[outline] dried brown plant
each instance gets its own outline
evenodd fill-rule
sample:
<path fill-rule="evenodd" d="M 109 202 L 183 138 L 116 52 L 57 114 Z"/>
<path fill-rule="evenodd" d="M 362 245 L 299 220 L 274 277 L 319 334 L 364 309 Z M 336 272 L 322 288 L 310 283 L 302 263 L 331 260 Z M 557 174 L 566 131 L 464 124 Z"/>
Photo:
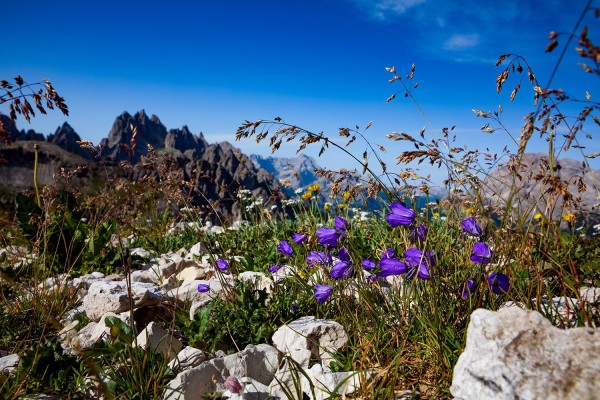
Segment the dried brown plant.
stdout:
<path fill-rule="evenodd" d="M 42 114 L 47 114 L 46 108 L 51 109 L 58 108 L 63 114 L 68 116 L 69 112 L 65 101 L 57 92 L 49 80 L 45 79 L 39 82 L 33 83 L 28 83 L 19 75 L 13 79 L 14 83 L 4 80 L 0 80 L 0 88 L 4 91 L 0 96 L 0 104 L 9 103 L 9 117 L 13 122 L 17 120 L 17 114 L 22 115 L 28 123 L 32 116 L 35 117 L 35 113 L 34 106 Z M 10 134 L 0 120 L 0 141 L 7 143 L 11 142 Z M 33 99 L 34 107 L 28 100 Z"/>

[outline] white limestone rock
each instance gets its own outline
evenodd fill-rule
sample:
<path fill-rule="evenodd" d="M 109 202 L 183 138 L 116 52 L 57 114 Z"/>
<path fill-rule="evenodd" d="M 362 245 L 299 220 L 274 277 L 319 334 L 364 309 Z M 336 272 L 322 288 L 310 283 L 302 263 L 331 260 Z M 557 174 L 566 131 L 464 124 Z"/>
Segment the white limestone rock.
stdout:
<path fill-rule="evenodd" d="M 146 349 L 150 349 L 155 352 L 161 353 L 166 359 L 174 360 L 182 347 L 182 343 L 158 324 L 154 322 L 150 322 L 146 327 L 137 337 L 137 346 L 142 347 Z"/>
<path fill-rule="evenodd" d="M 239 280 L 248 282 L 254 286 L 258 290 L 264 290 L 268 293 L 272 292 L 274 284 L 274 281 L 265 274 L 266 273 L 251 271 L 245 271 L 237 275 Z"/>
<path fill-rule="evenodd" d="M 206 273 L 205 269 L 201 267 L 201 263 L 197 261 L 192 261 L 193 265 L 187 267 L 183 269 L 178 273 L 177 273 L 176 277 L 179 282 L 186 283 L 194 280 L 205 279 L 206 277 Z"/>
<path fill-rule="evenodd" d="M 546 400 L 571 399 L 595 399 L 600 391 L 600 382 L 597 378 L 600 374 L 600 332 L 590 328 L 577 328 L 562 330 L 555 327 L 538 312 L 512 307 L 508 307 L 496 312 L 480 309 L 473 312 L 467 333 L 466 348 L 459 358 L 454 370 L 451 392 L 455 398 L 464 400 L 477 399 L 542 399 Z"/>
<path fill-rule="evenodd" d="M 110 336 L 110 328 L 106 324 L 106 318 L 111 317 L 116 317 L 125 323 L 129 325 L 129 317 L 125 314 L 117 314 L 109 312 L 102 316 L 99 322 L 91 322 L 80 330 L 79 331 L 76 336 L 72 337 L 70 343 L 70 347 L 77 350 L 84 350 L 89 348 L 94 344 Z"/>
<path fill-rule="evenodd" d="M 128 310 L 130 306 L 129 294 L 127 286 L 124 281 L 100 281 L 92 283 L 83 301 L 83 307 L 89 319 L 93 321 L 99 321 L 102 316 L 109 312 L 119 313 Z M 132 282 L 131 287 L 133 309 L 141 306 L 155 304 L 170 298 L 164 290 L 154 284 L 137 282 Z"/>
<path fill-rule="evenodd" d="M 152 283 L 156 283 L 157 280 L 154 271 L 148 270 L 135 270 L 131 272 L 131 282 Z"/>
<path fill-rule="evenodd" d="M 164 395 L 164 399 L 175 400 L 187 400 L 198 399 L 210 392 L 217 391 L 221 393 L 225 391 L 224 383 L 226 378 L 230 376 L 241 377 L 248 377 L 262 385 L 259 390 L 264 390 L 264 386 L 269 384 L 278 368 L 279 360 L 279 354 L 275 348 L 264 343 L 256 346 L 250 345 L 240 352 L 220 358 L 215 358 L 204 362 L 196 367 L 182 371 L 168 385 Z"/>
<path fill-rule="evenodd" d="M 227 356 L 223 358 L 224 366 L 227 371 L 227 376 L 244 377 L 249 377 L 265 385 L 269 385 L 275 374 L 279 366 L 280 356 L 276 348 L 267 344 L 260 344 L 258 345 L 248 345 L 243 351 Z"/>
<path fill-rule="evenodd" d="M 14 371 L 17 367 L 20 359 L 18 354 L 13 354 L 2 357 L 0 357 L 0 373 L 9 373 Z"/>
<path fill-rule="evenodd" d="M 289 265 L 282 265 L 280 269 L 274 273 L 272 274 L 273 280 L 275 283 L 279 283 L 292 276 L 296 273 L 295 268 Z"/>
<path fill-rule="evenodd" d="M 148 260 L 152 257 L 151 253 L 147 250 L 142 248 L 134 248 L 130 250 L 130 253 L 131 257 L 139 258 L 141 259 Z"/>
<path fill-rule="evenodd" d="M 206 303 L 223 291 L 221 283 L 218 279 L 212 279 L 210 280 L 195 280 L 184 283 L 168 291 L 169 295 L 180 301 L 193 301 L 200 300 Z M 198 284 L 209 285 L 209 292 L 202 293 L 198 292 Z"/>
<path fill-rule="evenodd" d="M 213 392 L 217 389 L 217 383 L 223 384 L 225 378 L 222 374 L 224 367 L 223 358 L 216 358 L 205 362 L 196 367 L 185 370 L 179 373 L 167 386 L 163 395 L 163 399 L 168 400 L 196 400 L 201 398 L 208 393 Z"/>
<path fill-rule="evenodd" d="M 285 354 L 289 354 L 293 360 L 299 364 L 304 369 L 308 368 L 310 360 L 321 360 L 324 370 L 329 371 L 329 364 L 332 359 L 331 353 L 341 349 L 345 345 L 348 340 L 348 336 L 342 325 L 334 321 L 317 319 L 312 316 L 306 316 L 292 322 L 279 328 L 273 335 L 272 340 L 276 348 Z"/>
<path fill-rule="evenodd" d="M 174 370 L 176 369 L 181 371 L 195 367 L 199 365 L 208 359 L 209 355 L 203 351 L 190 346 L 187 346 L 177 353 L 177 357 L 169 363 L 169 367 Z"/>
<path fill-rule="evenodd" d="M 206 250 L 205 246 L 200 242 L 198 242 L 190 248 L 189 253 L 189 255 L 197 257 L 200 257 Z"/>

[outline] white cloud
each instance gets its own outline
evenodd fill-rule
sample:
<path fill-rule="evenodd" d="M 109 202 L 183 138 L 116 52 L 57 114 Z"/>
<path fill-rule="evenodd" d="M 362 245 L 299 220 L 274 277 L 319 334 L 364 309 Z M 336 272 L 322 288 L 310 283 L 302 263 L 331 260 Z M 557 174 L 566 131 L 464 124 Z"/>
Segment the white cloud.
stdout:
<path fill-rule="evenodd" d="M 471 49 L 477 46 L 480 42 L 480 38 L 479 34 L 454 34 L 447 40 L 443 44 L 443 49 L 451 51 L 459 51 Z"/>
<path fill-rule="evenodd" d="M 370 15 L 372 17 L 379 20 L 386 20 L 394 16 L 403 14 L 410 9 L 426 2 L 426 0 L 380 0 L 376 1 L 368 0 L 352 0 L 360 7 L 366 10 Z"/>

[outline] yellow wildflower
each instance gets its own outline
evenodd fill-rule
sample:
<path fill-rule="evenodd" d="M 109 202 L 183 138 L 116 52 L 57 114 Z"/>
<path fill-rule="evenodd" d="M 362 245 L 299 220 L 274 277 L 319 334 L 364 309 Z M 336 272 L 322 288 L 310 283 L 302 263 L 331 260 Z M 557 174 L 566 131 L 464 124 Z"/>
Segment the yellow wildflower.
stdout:
<path fill-rule="evenodd" d="M 310 192 L 318 192 L 320 188 L 320 184 L 315 184 L 310 186 L 306 189 Z"/>
<path fill-rule="evenodd" d="M 344 191 L 343 194 L 343 199 L 345 203 L 349 203 L 352 193 L 348 191 Z"/>
<path fill-rule="evenodd" d="M 339 205 L 338 203 L 338 208 L 341 209 L 342 209 L 344 208 L 348 205 L 344 203 L 340 203 Z"/>
<path fill-rule="evenodd" d="M 328 211 L 330 208 L 330 203 L 325 203 L 324 206 L 324 211 Z"/>
<path fill-rule="evenodd" d="M 471 214 L 471 215 L 475 213 L 476 209 L 474 206 L 472 206 L 466 209 L 466 213 Z"/>
<path fill-rule="evenodd" d="M 312 192 L 308 191 L 310 192 L 303 193 L 301 197 L 306 200 L 307 200 L 311 199 L 312 195 Z"/>
<path fill-rule="evenodd" d="M 571 223 L 575 222 L 576 218 L 574 214 L 572 213 L 567 213 L 562 216 L 563 219 L 569 223 Z"/>
<path fill-rule="evenodd" d="M 540 213 L 536 213 L 538 214 L 535 214 L 533 218 L 537 220 L 543 219 L 543 215 Z"/>

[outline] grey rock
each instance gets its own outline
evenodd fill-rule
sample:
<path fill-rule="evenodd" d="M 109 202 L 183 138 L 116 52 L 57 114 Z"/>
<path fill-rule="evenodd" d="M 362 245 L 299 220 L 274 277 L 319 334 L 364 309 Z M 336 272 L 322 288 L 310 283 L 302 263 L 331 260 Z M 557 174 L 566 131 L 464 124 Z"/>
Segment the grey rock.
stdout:
<path fill-rule="evenodd" d="M 109 312 L 119 313 L 128 310 L 130 306 L 129 292 L 126 283 L 122 281 L 99 281 L 93 283 L 90 287 L 87 295 L 83 301 L 83 306 L 88 317 L 93 321 L 99 321 L 102 316 Z M 156 285 L 147 283 L 133 282 L 131 286 L 132 301 L 133 309 L 145 305 L 151 305 L 169 299 L 168 294 Z"/>
<path fill-rule="evenodd" d="M 348 340 L 348 336 L 343 327 L 339 323 L 329 320 L 321 320 L 311 316 L 306 316 L 292 322 L 279 328 L 273 335 L 272 340 L 276 348 L 283 353 L 288 355 L 304 369 L 308 368 L 310 360 L 320 360 L 325 370 L 329 369 L 329 363 L 332 359 L 331 354 L 332 353 L 343 348 Z"/>
<path fill-rule="evenodd" d="M 71 338 L 70 347 L 77 351 L 84 350 L 89 348 L 99 341 L 104 339 L 110 336 L 110 328 L 106 324 L 106 318 L 110 317 L 114 317 L 118 318 L 125 323 L 129 325 L 129 317 L 127 313 L 117 314 L 112 312 L 108 312 L 101 317 L 101 319 L 97 322 L 91 322 L 80 330 L 76 336 Z"/>
<path fill-rule="evenodd" d="M 256 346 L 250 345 L 240 352 L 220 358 L 215 358 L 204 362 L 197 367 L 180 372 L 168 385 L 164 395 L 164 399 L 199 399 L 207 393 L 215 391 L 221 392 L 225 390 L 223 384 L 226 378 L 230 376 L 250 378 L 259 383 L 266 386 L 272 379 L 278 367 L 279 361 L 279 353 L 271 346 L 262 344 Z M 261 390 L 265 387 L 261 386 Z"/>
<path fill-rule="evenodd" d="M 0 357 L 0 373 L 5 372 L 9 373 L 15 370 L 19 363 L 20 358 L 18 354 L 12 354 L 2 357 Z"/>
<path fill-rule="evenodd" d="M 600 382 L 597 378 L 600 374 L 600 336 L 597 330 L 589 328 L 577 328 L 562 330 L 555 327 L 538 312 L 512 307 L 508 307 L 496 312 L 480 309 L 473 312 L 467 333 L 466 346 L 454 369 L 451 393 L 456 399 L 544 399 L 548 400 L 561 399 L 595 399 L 600 390 Z"/>
<path fill-rule="evenodd" d="M 267 386 L 272 380 L 279 366 L 280 356 L 276 348 L 267 344 L 260 344 L 258 345 L 248 345 L 243 351 L 224 357 L 223 362 L 229 376 L 244 377 L 249 377 Z"/>
<path fill-rule="evenodd" d="M 168 384 L 163 396 L 164 400 L 195 400 L 200 399 L 206 394 L 217 390 L 217 383 L 222 385 L 226 377 L 223 377 L 224 364 L 222 358 L 215 358 L 204 362 L 197 367 L 185 370 L 181 372 Z"/>
<path fill-rule="evenodd" d="M 174 360 L 182 347 L 182 343 L 170 333 L 165 330 L 158 324 L 154 322 L 150 322 L 142 332 L 137 337 L 137 346 L 142 347 L 146 349 L 150 349 L 155 352 L 161 353 L 166 359 Z"/>
<path fill-rule="evenodd" d="M 274 281 L 265 274 L 266 273 L 251 271 L 245 271 L 237 275 L 239 280 L 249 282 L 255 289 L 260 290 L 264 290 L 268 293 L 272 292 L 274 284 Z"/>
<path fill-rule="evenodd" d="M 94 155 L 80 146 L 76 141 L 81 141 L 81 138 L 67 122 L 64 122 L 63 125 L 56 129 L 55 133 L 48 136 L 47 142 L 53 143 L 69 152 L 76 154 L 81 157 L 88 160 L 94 160 Z"/>
<path fill-rule="evenodd" d="M 209 355 L 203 351 L 192 347 L 191 346 L 187 346 L 177 353 L 177 357 L 168 364 L 171 369 L 185 370 L 198 366 L 209 358 Z"/>

